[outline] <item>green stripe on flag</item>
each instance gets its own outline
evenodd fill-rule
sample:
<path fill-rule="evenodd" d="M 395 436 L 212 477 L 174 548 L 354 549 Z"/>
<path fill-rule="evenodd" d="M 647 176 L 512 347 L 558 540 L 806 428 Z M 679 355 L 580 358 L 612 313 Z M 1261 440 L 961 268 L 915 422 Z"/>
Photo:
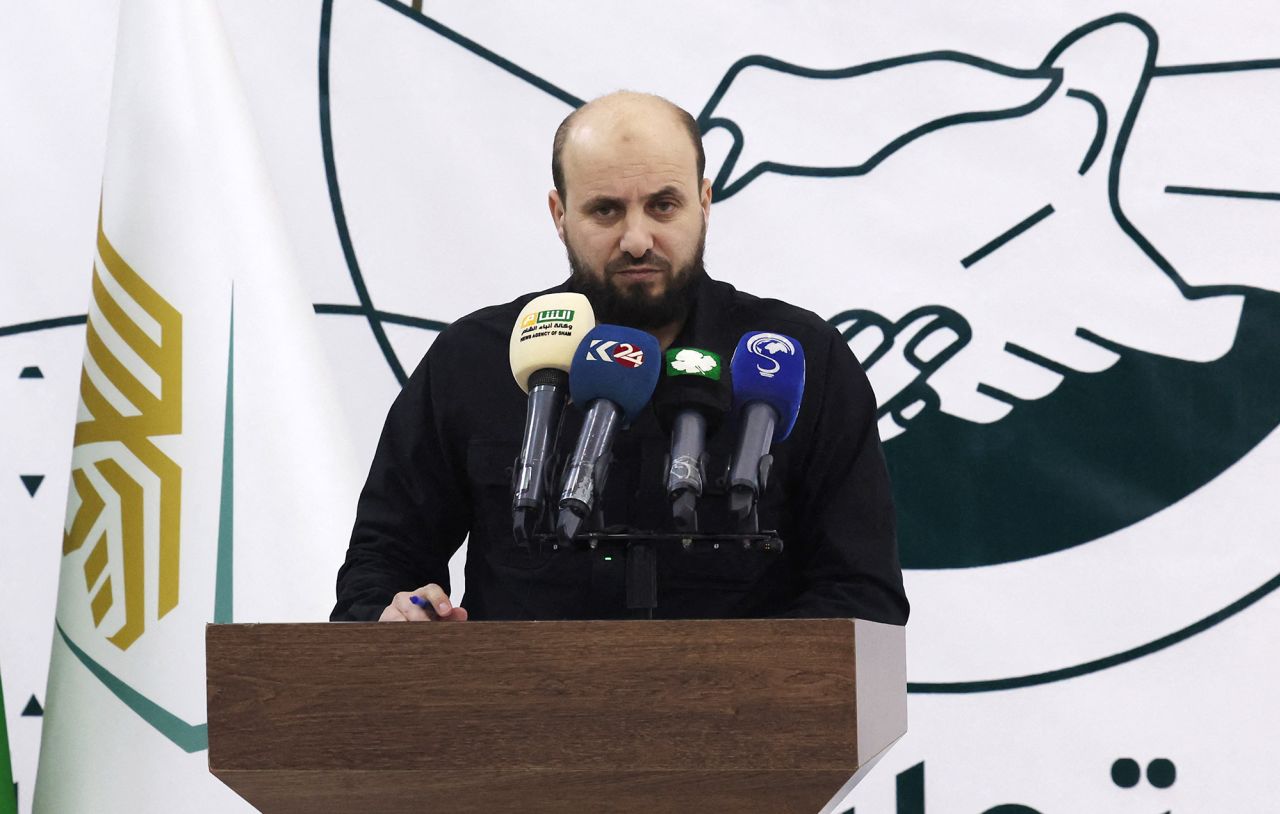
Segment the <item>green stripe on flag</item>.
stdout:
<path fill-rule="evenodd" d="M 55 629 L 72 654 L 113 694 L 144 721 L 180 748 L 189 753 L 208 749 L 207 724 L 190 724 L 157 704 L 123 681 L 97 662 L 71 640 L 55 620 Z"/>
<path fill-rule="evenodd" d="M 11 757 L 8 740 L 2 679 L 0 681 L 0 814 L 16 814 L 17 809 L 16 796 L 16 788 L 13 781 Z"/>
<path fill-rule="evenodd" d="M 233 286 L 226 389 L 223 453 L 217 546 L 214 613 L 213 623 L 231 623 L 233 616 L 233 428 L 234 410 L 233 387 L 234 357 L 234 290 Z"/>

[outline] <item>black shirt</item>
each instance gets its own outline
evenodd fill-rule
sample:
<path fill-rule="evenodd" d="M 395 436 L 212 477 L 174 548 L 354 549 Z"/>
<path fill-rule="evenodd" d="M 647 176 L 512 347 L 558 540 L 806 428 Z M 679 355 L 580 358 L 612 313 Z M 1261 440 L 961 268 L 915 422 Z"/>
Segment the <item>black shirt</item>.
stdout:
<path fill-rule="evenodd" d="M 511 518 L 511 470 L 520 448 L 527 398 L 511 376 L 507 350 L 512 327 L 532 293 L 506 304 L 489 307 L 459 319 L 439 335 L 391 407 L 360 500 L 347 558 L 339 572 L 333 620 L 375 620 L 396 593 L 434 582 L 449 590 L 448 560 L 470 534 L 462 605 L 474 620 L 625 618 L 623 559 L 604 549 L 593 552 L 567 547 L 524 550 L 514 543 Z M 902 583 L 889 482 L 876 425 L 876 401 L 863 370 L 839 333 L 817 315 L 776 300 L 758 298 L 706 277 L 696 287 L 692 309 L 674 345 L 710 349 L 728 359 L 743 333 L 763 329 L 797 338 L 807 359 L 803 401 L 791 436 L 772 447 L 774 467 L 760 505 L 760 528 L 777 530 L 786 545 L 781 553 L 658 547 L 658 618 L 852 617 L 905 625 L 909 610 Z M 617 435 L 602 501 L 605 523 L 646 530 L 672 529 L 664 466 L 670 443 L 649 407 L 634 424 Z M 711 483 L 699 505 L 700 529 L 713 532 L 730 530 L 723 494 Z M 731 421 L 708 439 L 709 481 L 726 467 L 735 438 Z M 561 460 L 572 450 L 584 417 L 581 408 L 568 404 L 558 442 Z"/>

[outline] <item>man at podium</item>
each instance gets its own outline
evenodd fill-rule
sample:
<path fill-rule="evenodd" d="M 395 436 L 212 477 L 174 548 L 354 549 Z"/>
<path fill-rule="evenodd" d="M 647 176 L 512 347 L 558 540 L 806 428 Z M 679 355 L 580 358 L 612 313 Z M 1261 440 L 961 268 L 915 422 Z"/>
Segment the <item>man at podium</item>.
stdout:
<path fill-rule="evenodd" d="M 516 543 L 512 517 L 512 467 L 521 451 L 529 398 L 512 376 L 508 340 L 530 301 L 540 295 L 585 295 L 598 323 L 642 329 L 666 349 L 704 349 L 727 365 L 731 351 L 755 331 L 798 346 L 803 364 L 790 414 L 784 402 L 775 416 L 787 431 L 772 435 L 771 465 L 753 497 L 752 518 L 760 530 L 776 530 L 782 546 L 721 543 L 714 535 L 742 530 L 722 477 L 743 445 L 741 410 L 705 439 L 707 482 L 696 507 L 698 544 L 655 546 L 656 618 L 850 617 L 905 625 L 909 610 L 901 576 L 890 487 L 876 424 L 876 401 L 863 370 L 840 334 L 819 316 L 779 301 L 758 298 L 707 276 L 702 259 L 712 198 L 698 126 L 687 112 L 656 96 L 621 91 L 592 101 L 565 118 L 554 138 L 549 213 L 569 256 L 570 278 L 558 286 L 477 311 L 456 321 L 437 338 L 389 411 L 360 501 L 346 561 L 339 571 L 333 620 L 434 621 L 628 618 L 628 558 L 618 546 L 577 544 L 552 535 L 557 489 L 549 497 L 549 517 L 524 546 Z M 672 534 L 672 504 L 667 487 L 672 439 L 653 408 L 645 406 L 611 441 L 611 456 L 593 517 L 603 532 Z M 582 405 L 565 406 L 556 448 L 560 462 L 569 458 L 585 425 Z M 450 600 L 449 560 L 466 539 L 465 596 L 458 605 Z M 638 355 L 615 360 L 634 365 Z"/>

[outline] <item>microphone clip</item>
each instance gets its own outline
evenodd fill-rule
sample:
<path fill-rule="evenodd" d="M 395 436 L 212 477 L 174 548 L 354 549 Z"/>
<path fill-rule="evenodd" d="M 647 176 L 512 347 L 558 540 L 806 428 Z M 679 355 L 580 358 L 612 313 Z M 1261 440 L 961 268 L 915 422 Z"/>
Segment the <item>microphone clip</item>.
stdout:
<path fill-rule="evenodd" d="M 534 506 L 513 506 L 513 536 L 516 544 L 520 549 L 530 550 L 536 554 L 541 553 L 541 541 L 548 533 L 554 533 L 554 521 L 552 501 L 543 498 Z M 560 455 L 553 453 L 547 460 L 542 473 L 543 486 L 541 494 L 546 495 L 551 494 L 557 480 L 560 466 Z M 513 492 L 518 484 L 521 459 L 518 455 L 513 470 Z"/>
<path fill-rule="evenodd" d="M 609 467 L 612 459 L 612 451 L 606 451 L 595 461 L 589 483 L 583 484 L 591 491 L 586 500 L 571 498 L 562 498 L 554 532 L 561 544 L 568 544 L 581 534 L 606 528 L 603 511 L 603 496 Z"/>
<path fill-rule="evenodd" d="M 704 492 L 704 484 L 708 481 L 706 477 L 708 454 L 705 450 L 696 458 L 684 454 L 673 460 L 670 454 L 666 457 L 663 468 L 668 472 L 668 496 L 671 503 L 674 527 L 677 531 L 696 533 L 699 529 L 697 505 Z"/>
<path fill-rule="evenodd" d="M 752 484 L 744 483 L 731 484 L 728 496 L 729 513 L 736 523 L 736 532 L 746 534 L 754 534 L 759 532 L 758 504 L 760 496 L 766 491 L 773 462 L 772 453 L 767 453 L 760 457 L 757 472 L 759 491 Z"/>

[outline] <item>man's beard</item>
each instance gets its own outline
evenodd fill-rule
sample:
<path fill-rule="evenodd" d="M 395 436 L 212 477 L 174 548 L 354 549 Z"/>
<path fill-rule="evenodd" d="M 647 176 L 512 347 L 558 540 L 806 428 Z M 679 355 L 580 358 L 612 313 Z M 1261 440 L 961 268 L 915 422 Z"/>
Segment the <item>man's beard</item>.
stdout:
<path fill-rule="evenodd" d="M 570 289 L 585 295 L 591 303 L 597 321 L 648 330 L 683 322 L 689 311 L 697 283 L 706 275 L 703 261 L 705 234 L 704 229 L 693 258 L 672 275 L 670 262 L 649 251 L 641 258 L 635 259 L 625 254 L 605 265 L 603 278 L 593 273 L 565 241 L 571 274 Z M 619 279 L 620 273 L 632 267 L 649 267 L 658 269 L 669 276 L 661 294 L 651 296 L 645 284 L 627 284 Z"/>

